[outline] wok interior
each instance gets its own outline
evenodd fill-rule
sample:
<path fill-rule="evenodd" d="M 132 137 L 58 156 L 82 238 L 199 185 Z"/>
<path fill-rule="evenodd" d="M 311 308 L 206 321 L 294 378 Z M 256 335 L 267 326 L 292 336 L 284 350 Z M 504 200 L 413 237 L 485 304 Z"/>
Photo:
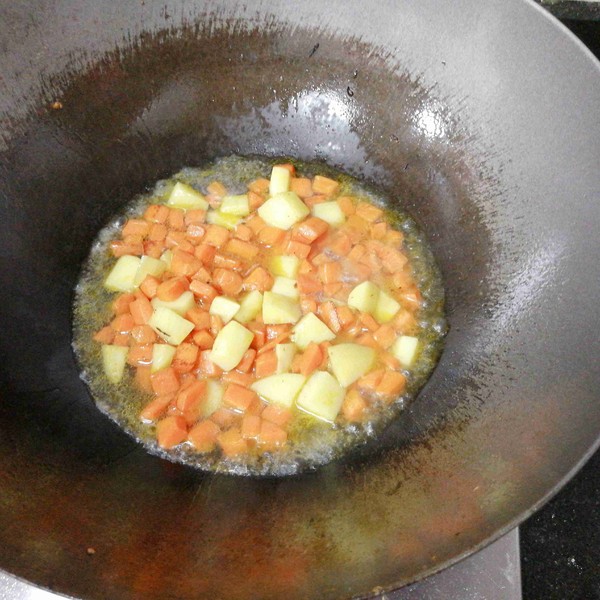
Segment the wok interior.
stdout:
<path fill-rule="evenodd" d="M 475 547 L 523 513 L 561 479 L 593 443 L 600 424 L 586 358 L 576 358 L 578 317 L 568 312 L 558 290 L 571 279 L 584 290 L 586 283 L 570 271 L 582 255 L 565 250 L 579 245 L 577 221 L 565 226 L 560 214 L 545 211 L 535 233 L 527 225 L 528 211 L 544 209 L 545 198 L 533 198 L 527 207 L 502 174 L 491 168 L 492 145 L 469 132 L 468 106 L 463 116 L 435 90 L 391 66 L 387 54 L 354 39 L 320 32 L 318 49 L 306 29 L 273 25 L 257 29 L 228 26 L 206 32 L 192 27 L 146 36 L 61 81 L 63 109 L 42 109 L 18 124 L 2 159 L 0 223 L 2 240 L 2 355 L 0 545 L 1 567 L 41 585 L 86 598 L 288 597 L 341 597 L 412 580 Z M 145 187 L 183 167 L 229 154 L 283 156 L 322 161 L 376 184 L 416 218 L 429 237 L 445 278 L 450 333 L 441 363 L 421 396 L 377 442 L 314 472 L 291 478 L 258 479 L 208 475 L 149 456 L 96 409 L 78 374 L 70 346 L 72 291 L 94 235 L 120 206 Z M 565 353 L 554 352 L 559 339 Z"/>

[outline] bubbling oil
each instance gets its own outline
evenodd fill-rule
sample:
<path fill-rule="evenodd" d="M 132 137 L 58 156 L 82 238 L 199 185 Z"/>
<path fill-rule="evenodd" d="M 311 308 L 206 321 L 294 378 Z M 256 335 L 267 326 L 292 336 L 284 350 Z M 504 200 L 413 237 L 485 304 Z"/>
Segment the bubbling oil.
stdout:
<path fill-rule="evenodd" d="M 400 413 L 416 396 L 431 374 L 441 355 L 446 327 L 444 312 L 444 294 L 440 273 L 424 236 L 410 216 L 397 208 L 401 203 L 401 197 L 390 200 L 374 189 L 345 174 L 320 164 L 293 162 L 302 176 L 325 175 L 341 182 L 341 195 L 352 195 L 385 209 L 388 224 L 404 234 L 404 250 L 412 267 L 414 279 L 423 297 L 422 306 L 417 314 L 420 351 L 410 371 L 402 371 L 407 378 L 407 387 L 403 395 L 390 404 L 380 403 L 370 419 L 363 423 L 339 424 L 331 425 L 299 412 L 290 427 L 287 446 L 275 452 L 251 453 L 236 457 L 224 457 L 217 451 L 207 454 L 197 453 L 190 444 L 185 443 L 171 450 L 163 450 L 157 445 L 155 427 L 140 421 L 139 414 L 150 398 L 134 384 L 132 370 L 128 369 L 119 385 L 110 384 L 103 373 L 100 344 L 93 340 L 93 334 L 112 319 L 111 304 L 115 296 L 105 290 L 102 284 L 115 260 L 109 251 L 109 243 L 118 237 L 122 226 L 127 219 L 142 214 L 148 205 L 164 201 L 176 181 L 181 181 L 203 191 L 215 179 L 222 181 L 231 194 L 245 193 L 247 183 L 260 177 L 268 177 L 273 165 L 283 160 L 239 157 L 234 156 L 221 159 L 203 167 L 183 169 L 170 179 L 159 181 L 151 190 L 136 197 L 100 231 L 93 243 L 77 284 L 73 312 L 73 345 L 81 373 L 98 408 L 151 452 L 171 461 L 180 462 L 208 471 L 244 475 L 289 475 L 318 467 L 377 437 L 393 419 L 402 418 Z"/>

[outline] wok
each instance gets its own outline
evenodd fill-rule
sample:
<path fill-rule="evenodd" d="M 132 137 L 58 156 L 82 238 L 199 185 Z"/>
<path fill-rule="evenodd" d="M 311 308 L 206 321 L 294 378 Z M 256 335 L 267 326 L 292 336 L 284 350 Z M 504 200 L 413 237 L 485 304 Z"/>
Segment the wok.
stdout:
<path fill-rule="evenodd" d="M 40 0 L 34 5 L 18 1 L 0 6 L 2 143 L 0 163 L 0 295 L 2 334 L 0 341 L 0 568 L 41 586 L 81 598 L 335 598 L 366 595 L 412 582 L 461 559 L 518 524 L 556 491 L 597 447 L 600 429 L 598 305 L 600 201 L 599 64 L 569 33 L 532 3 L 518 0 L 331 2 L 189 2 Z M 214 476 L 153 457 L 97 410 L 79 374 L 71 349 L 71 301 L 80 266 L 98 229 L 134 194 L 180 168 L 231 153 L 273 155 L 323 161 L 377 185 L 414 216 L 428 236 L 444 276 L 450 329 L 441 363 L 420 396 L 379 440 L 313 472 L 286 478 Z"/>

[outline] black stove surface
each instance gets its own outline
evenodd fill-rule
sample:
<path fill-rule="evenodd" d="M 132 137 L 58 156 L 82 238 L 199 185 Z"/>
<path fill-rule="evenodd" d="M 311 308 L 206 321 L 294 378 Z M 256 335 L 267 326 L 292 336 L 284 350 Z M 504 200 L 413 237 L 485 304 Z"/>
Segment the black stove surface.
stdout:
<path fill-rule="evenodd" d="M 522 525 L 520 529 L 523 600 L 600 600 L 600 451 L 598 451 L 580 472 L 554 499 Z M 588 46 L 596 56 L 600 59 L 600 20 L 563 20 L 564 24 Z M 600 2 L 594 6 L 600 17 Z M 598 103 L 600 119 L 600 97 Z"/>

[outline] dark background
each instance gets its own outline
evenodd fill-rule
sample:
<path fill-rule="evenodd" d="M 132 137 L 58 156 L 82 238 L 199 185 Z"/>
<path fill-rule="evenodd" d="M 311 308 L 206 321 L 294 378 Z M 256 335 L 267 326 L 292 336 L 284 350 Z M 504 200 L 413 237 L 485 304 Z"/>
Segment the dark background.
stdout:
<path fill-rule="evenodd" d="M 600 451 L 598 451 L 572 481 L 548 504 L 520 527 L 523 592 L 523 600 L 600 600 Z M 600 58 L 600 20 L 560 19 Z M 585 14 L 580 13 L 575 16 L 588 18 L 600 17 L 599 4 Z M 553 9 L 557 16 L 563 16 Z M 598 104 L 600 117 L 600 98 Z"/>

